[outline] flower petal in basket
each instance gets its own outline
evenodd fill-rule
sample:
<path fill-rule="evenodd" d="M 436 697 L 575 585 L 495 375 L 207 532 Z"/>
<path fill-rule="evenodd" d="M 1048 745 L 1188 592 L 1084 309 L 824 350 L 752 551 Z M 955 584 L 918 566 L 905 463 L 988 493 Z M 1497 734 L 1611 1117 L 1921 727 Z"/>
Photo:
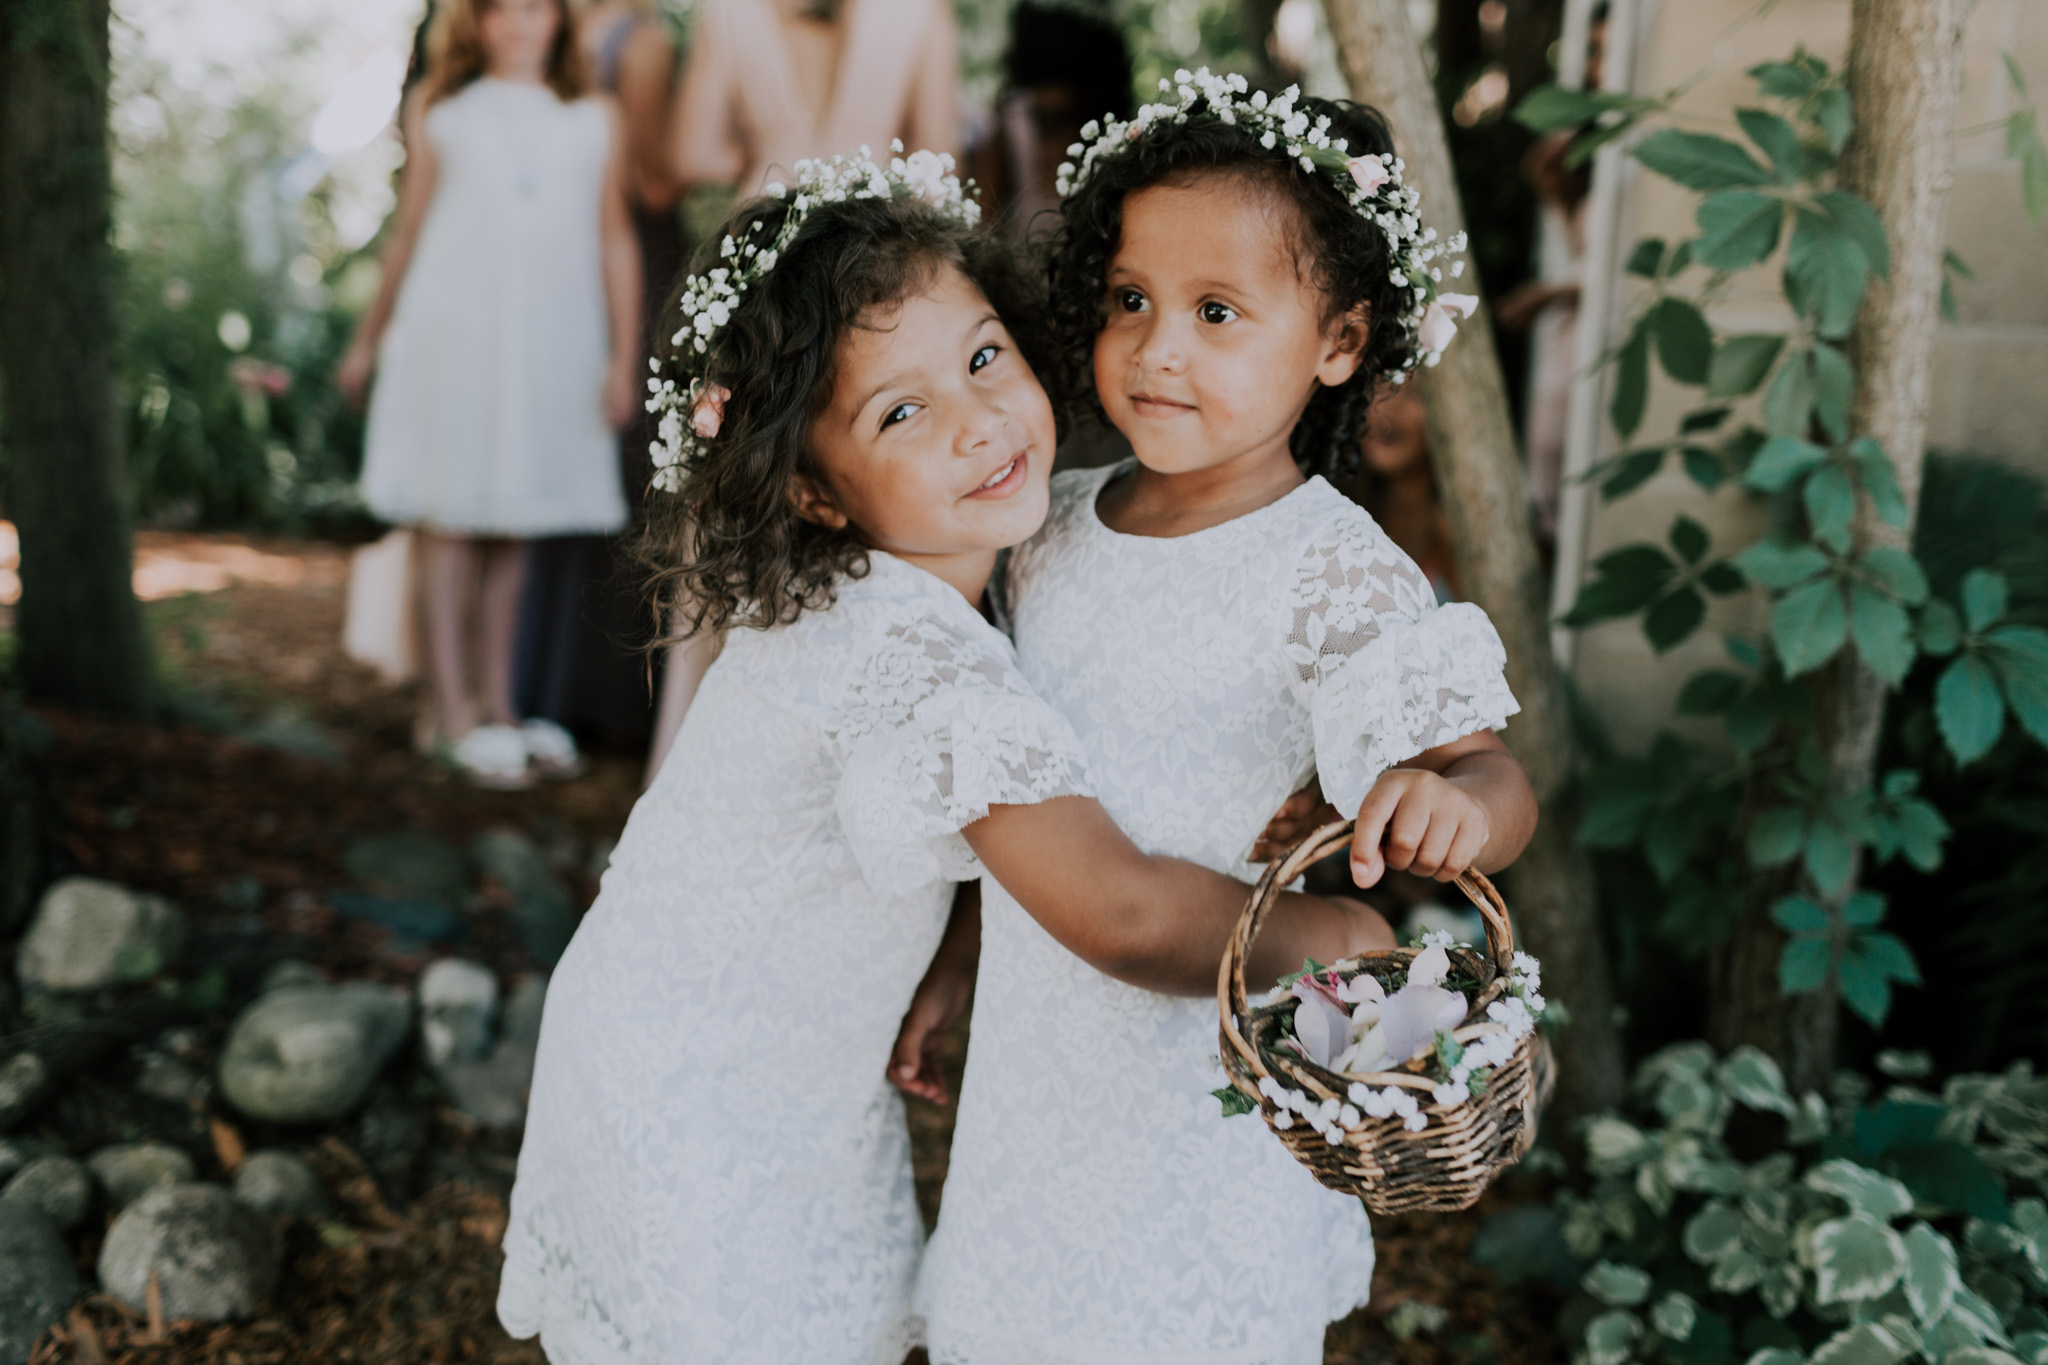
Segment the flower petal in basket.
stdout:
<path fill-rule="evenodd" d="M 1464 995 L 1433 984 L 1411 982 L 1387 1000 L 1381 1008 L 1380 1022 L 1386 1033 L 1386 1052 L 1396 1066 L 1405 1063 L 1431 1046 L 1438 1032 L 1454 1030 L 1465 1022 L 1469 1005 Z"/>

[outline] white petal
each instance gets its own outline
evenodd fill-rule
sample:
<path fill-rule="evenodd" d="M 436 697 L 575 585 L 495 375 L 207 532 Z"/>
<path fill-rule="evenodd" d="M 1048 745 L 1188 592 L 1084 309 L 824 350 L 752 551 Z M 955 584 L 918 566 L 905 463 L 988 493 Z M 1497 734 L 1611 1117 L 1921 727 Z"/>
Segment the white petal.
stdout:
<path fill-rule="evenodd" d="M 1440 986 L 1448 975 L 1450 964 L 1444 945 L 1432 943 L 1414 958 L 1408 968 L 1407 986 Z"/>

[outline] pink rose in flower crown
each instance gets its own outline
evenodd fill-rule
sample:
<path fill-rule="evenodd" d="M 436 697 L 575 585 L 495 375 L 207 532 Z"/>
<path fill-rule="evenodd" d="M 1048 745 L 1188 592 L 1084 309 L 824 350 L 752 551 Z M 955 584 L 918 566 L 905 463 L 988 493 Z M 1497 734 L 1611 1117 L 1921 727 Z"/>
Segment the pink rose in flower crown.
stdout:
<path fill-rule="evenodd" d="M 1456 336 L 1455 314 L 1469 317 L 1475 314 L 1479 301 L 1476 295 L 1444 293 L 1428 306 L 1418 328 L 1417 339 L 1420 350 L 1429 353 L 1441 353 Z"/>
<path fill-rule="evenodd" d="M 1346 164 L 1346 169 L 1363 193 L 1371 195 L 1390 182 L 1392 176 L 1383 159 L 1377 154 L 1350 159 Z"/>
<path fill-rule="evenodd" d="M 730 389 L 715 383 L 706 383 L 703 391 L 697 399 L 692 412 L 692 427 L 695 435 L 701 439 L 710 439 L 717 436 L 721 427 L 725 404 L 732 397 Z"/>

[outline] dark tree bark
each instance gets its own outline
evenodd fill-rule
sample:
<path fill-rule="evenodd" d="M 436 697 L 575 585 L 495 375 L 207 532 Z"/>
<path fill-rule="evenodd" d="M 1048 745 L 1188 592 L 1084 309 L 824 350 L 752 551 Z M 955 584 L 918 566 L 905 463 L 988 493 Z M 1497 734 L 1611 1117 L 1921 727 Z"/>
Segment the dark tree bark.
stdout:
<path fill-rule="evenodd" d="M 1607 956 L 1590 862 L 1574 840 L 1577 823 L 1571 800 L 1574 742 L 1564 682 L 1550 645 L 1546 586 L 1532 530 L 1527 489 L 1489 323 L 1484 311 L 1460 325 L 1461 335 L 1436 368 L 1420 371 L 1434 464 L 1444 496 L 1461 575 L 1469 596 L 1490 615 L 1506 646 L 1508 680 L 1523 708 L 1503 736 L 1527 772 L 1543 810 L 1535 839 L 1508 876 L 1518 923 L 1544 967 L 1545 993 L 1566 1003 L 1571 1019 L 1560 1045 L 1559 1104 L 1565 1118 L 1612 1107 L 1621 1100 L 1625 1077 Z M 1409 184 L 1421 193 L 1424 219 L 1447 237 L 1465 228 L 1442 118 L 1403 0 L 1325 0 L 1329 19 L 1354 98 L 1380 107 L 1392 125 Z"/>
<path fill-rule="evenodd" d="M 1963 74 L 1962 33 L 1969 0 L 1853 0 L 1847 74 L 1858 122 L 1842 164 L 1841 183 L 1870 201 L 1884 224 L 1892 251 L 1890 279 L 1873 282 L 1849 341 L 1858 376 L 1850 416 L 1853 433 L 1875 437 L 1885 448 L 1910 513 L 1916 513 L 1923 465 L 1933 340 L 1938 323 L 1946 208 L 1953 179 L 1955 115 Z M 1840 1013 L 1835 981 L 1814 992 L 1781 998 L 1776 974 L 1784 936 L 1768 918 L 1769 905 L 1795 885 L 1789 878 L 1766 878 L 1756 886 L 1734 938 L 1713 964 L 1709 1038 L 1722 1047 L 1751 1043 L 1776 1056 L 1795 1088 L 1821 1088 L 1834 1065 Z M 1873 784 L 1888 688 L 1853 652 L 1844 651 L 1817 679 L 1815 729 L 1836 793 L 1866 792 Z M 1912 514 L 1904 527 L 1889 526 L 1864 501 L 1854 529 L 1859 545 L 1910 548 Z"/>
<path fill-rule="evenodd" d="M 132 579 L 132 558 L 114 377 L 110 167 L 107 140 L 108 0 L 0 0 L 0 381 L 4 379 L 9 511 L 19 531 L 21 598 L 16 611 L 17 667 L 27 696 L 87 710 L 138 716 L 149 708 L 151 674 Z"/>

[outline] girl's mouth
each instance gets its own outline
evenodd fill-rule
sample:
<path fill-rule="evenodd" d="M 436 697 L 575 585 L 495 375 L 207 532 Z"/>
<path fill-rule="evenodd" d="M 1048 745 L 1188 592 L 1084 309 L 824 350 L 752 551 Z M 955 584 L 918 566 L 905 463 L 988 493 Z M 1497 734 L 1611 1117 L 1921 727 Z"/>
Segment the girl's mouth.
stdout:
<path fill-rule="evenodd" d="M 999 499 L 1007 497 L 1019 488 L 1024 480 L 1028 462 L 1028 453 L 1020 452 L 1007 464 L 993 473 L 988 480 L 967 495 L 972 498 L 989 499 Z"/>
<path fill-rule="evenodd" d="M 1151 418 L 1170 418 L 1192 413 L 1195 409 L 1190 405 L 1142 394 L 1130 395 L 1129 401 L 1138 415 Z"/>

